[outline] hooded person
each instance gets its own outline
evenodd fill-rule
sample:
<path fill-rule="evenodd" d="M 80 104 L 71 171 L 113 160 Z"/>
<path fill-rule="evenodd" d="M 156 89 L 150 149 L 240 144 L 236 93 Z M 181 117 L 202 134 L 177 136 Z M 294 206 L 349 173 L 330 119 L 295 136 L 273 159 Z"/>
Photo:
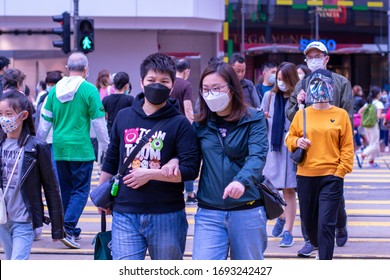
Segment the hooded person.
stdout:
<path fill-rule="evenodd" d="M 109 142 L 107 128 L 105 122 L 105 112 L 96 87 L 85 79 L 88 74 L 88 60 L 84 54 L 75 52 L 69 56 L 67 66 L 70 75 L 62 78 L 52 89 L 46 99 L 46 103 L 41 111 L 42 118 L 39 124 L 37 136 L 45 141 L 49 132 L 53 126 L 53 142 L 54 158 L 56 162 L 64 210 L 64 223 L 66 235 L 62 241 L 69 248 L 80 249 L 80 244 L 76 241 L 80 238 L 81 229 L 76 227 L 87 202 L 90 189 L 91 177 L 95 156 L 90 137 L 91 123 L 96 133 L 100 154 L 106 151 Z"/>

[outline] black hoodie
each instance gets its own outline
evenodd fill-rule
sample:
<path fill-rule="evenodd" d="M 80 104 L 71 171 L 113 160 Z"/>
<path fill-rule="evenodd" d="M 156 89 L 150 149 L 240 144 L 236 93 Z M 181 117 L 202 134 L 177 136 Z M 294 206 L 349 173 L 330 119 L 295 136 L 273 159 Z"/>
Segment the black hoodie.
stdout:
<path fill-rule="evenodd" d="M 126 108 L 119 112 L 112 127 L 110 143 L 102 170 L 111 174 L 116 174 L 124 160 L 130 153 L 134 144 L 138 142 L 142 137 L 146 133 L 160 120 L 168 118 L 170 119 L 163 127 L 152 136 L 152 141 L 144 146 L 134 159 L 129 169 L 140 168 L 160 168 L 175 156 L 179 159 L 180 170 L 183 181 L 195 180 L 198 175 L 199 169 L 199 152 L 195 133 L 187 118 L 180 113 L 177 108 L 177 100 L 169 99 L 166 105 L 154 114 L 147 116 L 142 108 L 144 101 L 144 94 L 140 93 L 134 100 L 132 107 Z M 179 183 L 172 183 L 152 180 L 138 189 L 132 189 L 120 182 L 118 195 L 114 198 L 113 210 L 122 213 L 165 213 L 177 211 L 184 209 L 185 205 L 183 196 L 184 186 L 183 182 Z"/>

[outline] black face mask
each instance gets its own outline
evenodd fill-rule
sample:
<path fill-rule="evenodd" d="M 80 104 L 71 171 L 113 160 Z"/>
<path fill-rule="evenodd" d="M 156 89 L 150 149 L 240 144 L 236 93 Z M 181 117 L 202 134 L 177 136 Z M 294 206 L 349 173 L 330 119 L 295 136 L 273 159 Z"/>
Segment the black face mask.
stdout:
<path fill-rule="evenodd" d="M 172 90 L 167 87 L 159 83 L 154 83 L 143 87 L 144 91 L 145 97 L 149 102 L 155 105 L 159 105 L 163 103 L 168 100 L 171 91 Z"/>

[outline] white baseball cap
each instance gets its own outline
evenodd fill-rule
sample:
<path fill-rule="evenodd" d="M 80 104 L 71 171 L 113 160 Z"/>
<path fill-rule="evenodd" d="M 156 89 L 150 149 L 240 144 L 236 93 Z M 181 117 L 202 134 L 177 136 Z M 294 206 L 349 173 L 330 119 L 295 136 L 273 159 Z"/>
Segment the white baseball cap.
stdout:
<path fill-rule="evenodd" d="M 307 45 L 307 46 L 304 51 L 304 55 L 306 55 L 310 50 L 315 48 L 316 49 L 320 50 L 320 51 L 325 53 L 328 54 L 328 51 L 326 47 L 322 42 L 318 41 L 314 41 Z"/>

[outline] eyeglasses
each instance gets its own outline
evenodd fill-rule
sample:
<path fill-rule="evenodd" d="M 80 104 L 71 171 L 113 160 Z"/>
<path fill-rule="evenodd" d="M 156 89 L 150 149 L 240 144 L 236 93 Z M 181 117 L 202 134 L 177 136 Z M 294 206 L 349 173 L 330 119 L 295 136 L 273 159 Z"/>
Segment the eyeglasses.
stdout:
<path fill-rule="evenodd" d="M 305 62 L 309 61 L 313 59 L 320 59 L 326 56 L 323 54 L 318 54 L 316 55 L 311 57 L 307 56 L 306 55 Z"/>
<path fill-rule="evenodd" d="M 219 86 L 215 86 L 210 89 L 206 88 L 204 88 L 200 89 L 200 94 L 201 94 L 205 97 L 206 97 L 210 94 L 217 96 L 221 93 L 221 89 L 229 85 L 228 82 L 227 84 Z"/>

